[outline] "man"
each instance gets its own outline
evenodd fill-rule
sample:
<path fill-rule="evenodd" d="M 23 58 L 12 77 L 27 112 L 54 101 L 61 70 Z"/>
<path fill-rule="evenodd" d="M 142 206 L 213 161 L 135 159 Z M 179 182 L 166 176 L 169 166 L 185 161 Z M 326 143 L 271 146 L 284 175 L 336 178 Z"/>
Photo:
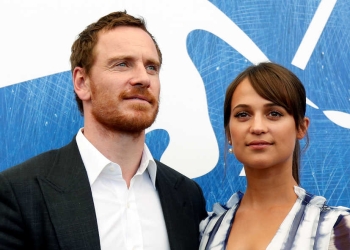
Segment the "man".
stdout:
<path fill-rule="evenodd" d="M 160 87 L 159 78 L 162 56 L 157 44 L 146 28 L 143 20 L 129 15 L 125 12 L 116 12 L 103 17 L 99 21 L 88 26 L 79 36 L 72 47 L 71 61 L 74 88 L 79 108 L 84 117 L 84 126 L 70 144 L 60 149 L 47 152 L 0 173 L 0 249 L 85 249 L 126 249 L 165 250 L 198 249 L 199 231 L 199 223 L 206 215 L 204 198 L 201 189 L 196 183 L 161 163 L 153 159 L 145 143 L 145 129 L 154 122 L 158 109 Z"/>

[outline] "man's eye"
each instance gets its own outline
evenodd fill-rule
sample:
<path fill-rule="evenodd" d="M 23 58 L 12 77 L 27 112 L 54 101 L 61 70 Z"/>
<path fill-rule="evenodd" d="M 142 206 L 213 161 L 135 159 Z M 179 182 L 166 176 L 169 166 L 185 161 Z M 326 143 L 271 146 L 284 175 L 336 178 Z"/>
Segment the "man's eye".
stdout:
<path fill-rule="evenodd" d="M 146 69 L 148 72 L 152 72 L 154 74 L 158 72 L 158 67 L 154 65 L 150 65 L 146 67 Z"/>
<path fill-rule="evenodd" d="M 146 67 L 148 68 L 146 69 L 153 70 L 157 70 L 156 66 L 152 65 L 150 65 Z"/>
<path fill-rule="evenodd" d="M 127 64 L 123 62 L 121 63 L 116 64 L 116 66 L 121 67 L 126 67 L 127 65 Z"/>

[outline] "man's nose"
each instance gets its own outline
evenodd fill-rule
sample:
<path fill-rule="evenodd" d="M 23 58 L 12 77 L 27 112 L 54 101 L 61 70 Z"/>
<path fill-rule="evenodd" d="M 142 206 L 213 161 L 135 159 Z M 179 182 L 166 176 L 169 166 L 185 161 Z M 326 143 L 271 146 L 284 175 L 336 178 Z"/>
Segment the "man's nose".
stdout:
<path fill-rule="evenodd" d="M 130 80 L 130 84 L 134 86 L 137 86 L 147 88 L 150 86 L 150 76 L 145 67 L 142 65 L 135 67 L 132 73 L 133 73 L 132 79 Z"/>

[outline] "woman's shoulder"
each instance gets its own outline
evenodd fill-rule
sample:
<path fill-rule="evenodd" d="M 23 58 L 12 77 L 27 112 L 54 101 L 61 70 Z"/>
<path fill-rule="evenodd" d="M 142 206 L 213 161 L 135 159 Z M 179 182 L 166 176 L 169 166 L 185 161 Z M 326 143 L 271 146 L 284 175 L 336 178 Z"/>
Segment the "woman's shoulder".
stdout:
<path fill-rule="evenodd" d="M 308 192 L 304 189 L 300 187 L 296 186 L 295 185 L 294 190 L 297 195 L 299 200 L 306 205 L 309 206 L 317 207 L 318 208 L 323 212 L 340 213 L 338 214 L 346 215 L 350 213 L 350 208 L 342 206 L 331 206 L 327 204 L 327 201 L 325 197 L 317 195 L 314 195 Z"/>
<path fill-rule="evenodd" d="M 315 195 L 308 193 L 303 189 L 299 187 L 295 187 L 296 194 L 308 208 L 306 213 L 310 215 L 314 210 L 315 214 L 313 215 L 319 214 L 319 216 L 315 216 L 318 222 L 318 232 L 316 235 L 316 241 L 321 241 L 324 235 L 330 235 L 329 242 L 329 249 L 349 249 L 350 241 L 350 208 L 342 206 L 332 206 L 328 205 L 326 200 L 324 197 Z"/>
<path fill-rule="evenodd" d="M 214 244 L 223 244 L 235 213 L 243 196 L 242 192 L 237 192 L 231 196 L 229 200 L 223 205 L 219 203 L 214 203 L 212 211 L 208 213 L 208 217 L 200 223 L 200 237 L 201 241 L 199 249 L 204 249 L 206 245 Z"/>
<path fill-rule="evenodd" d="M 219 217 L 223 214 L 225 213 L 229 210 L 237 207 L 239 204 L 243 196 L 243 193 L 239 191 L 238 191 L 231 196 L 225 204 L 217 203 L 214 204 L 211 212 L 208 213 L 208 216 L 206 220 L 211 220 L 215 218 L 215 217 Z"/>
<path fill-rule="evenodd" d="M 239 192 L 233 194 L 225 204 L 217 203 L 216 202 L 213 206 L 212 212 L 208 212 L 208 217 L 201 222 L 200 225 L 200 230 L 201 236 L 202 238 L 204 233 L 209 233 L 213 231 L 215 227 L 215 225 L 221 224 L 222 221 L 225 216 L 226 218 L 227 212 L 232 217 L 240 202 L 243 196 L 243 193 Z"/>

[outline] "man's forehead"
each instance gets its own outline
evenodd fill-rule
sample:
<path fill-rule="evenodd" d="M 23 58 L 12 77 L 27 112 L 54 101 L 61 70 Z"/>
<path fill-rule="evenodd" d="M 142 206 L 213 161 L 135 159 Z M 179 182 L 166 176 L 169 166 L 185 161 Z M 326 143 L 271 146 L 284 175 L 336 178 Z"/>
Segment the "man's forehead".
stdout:
<path fill-rule="evenodd" d="M 98 34 L 98 38 L 93 50 L 94 56 L 95 56 L 101 52 L 112 52 L 116 54 L 120 54 L 121 57 L 129 57 L 133 55 L 132 51 L 137 52 L 146 51 L 150 55 L 154 53 L 155 58 L 153 60 L 159 61 L 159 57 L 157 49 L 155 44 L 151 36 L 146 32 L 140 28 L 136 27 L 123 26 L 119 26 L 110 30 L 101 30 Z"/>
<path fill-rule="evenodd" d="M 107 37 L 111 37 L 115 36 L 117 38 L 122 39 L 126 39 L 131 37 L 132 36 L 141 36 L 148 40 L 148 38 L 153 42 L 154 42 L 152 38 L 149 33 L 146 32 L 146 31 L 139 27 L 129 26 L 121 25 L 123 26 L 119 26 L 111 28 L 107 28 L 100 30 L 97 34 L 97 39 L 99 40 L 102 38 Z"/>

